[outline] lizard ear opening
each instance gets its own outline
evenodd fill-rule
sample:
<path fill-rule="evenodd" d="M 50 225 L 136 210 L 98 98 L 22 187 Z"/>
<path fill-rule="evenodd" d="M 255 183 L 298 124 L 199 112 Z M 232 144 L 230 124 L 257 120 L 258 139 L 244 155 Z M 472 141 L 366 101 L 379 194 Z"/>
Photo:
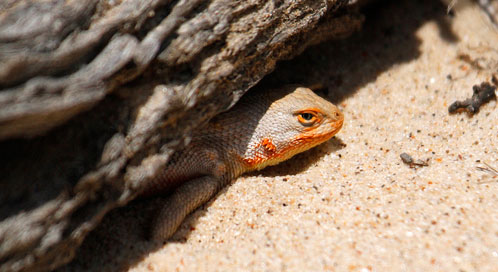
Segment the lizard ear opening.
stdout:
<path fill-rule="evenodd" d="M 320 115 L 315 111 L 313 110 L 304 110 L 296 113 L 298 121 L 304 126 L 310 127 L 321 121 Z"/>

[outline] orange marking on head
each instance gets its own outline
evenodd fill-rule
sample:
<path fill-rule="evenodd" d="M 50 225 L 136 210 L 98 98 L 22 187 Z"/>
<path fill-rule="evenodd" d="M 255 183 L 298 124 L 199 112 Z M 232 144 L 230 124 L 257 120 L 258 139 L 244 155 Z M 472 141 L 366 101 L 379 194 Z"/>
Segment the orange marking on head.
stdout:
<path fill-rule="evenodd" d="M 312 107 L 313 108 L 308 108 L 298 111 L 302 113 L 303 112 L 311 112 L 322 113 L 322 110 L 321 109 Z"/>
<path fill-rule="evenodd" d="M 293 156 L 298 153 L 302 152 L 311 148 L 328 140 L 339 131 L 343 124 L 343 118 L 329 124 L 334 128 L 324 133 L 314 132 L 316 127 L 305 128 L 302 133 L 298 135 L 288 142 L 286 146 L 283 146 L 277 151 L 275 146 L 270 139 L 266 138 L 256 145 L 256 148 L 263 146 L 267 152 L 264 156 L 257 155 L 250 158 L 239 158 L 249 169 L 261 169 L 269 165 L 273 165 L 283 161 Z"/>
<path fill-rule="evenodd" d="M 249 168 L 255 168 L 259 165 L 264 164 L 264 162 L 274 157 L 275 153 L 277 149 L 270 138 L 263 138 L 260 143 L 258 143 L 253 147 L 256 149 L 262 146 L 263 147 L 265 151 L 264 156 L 256 155 L 254 157 L 248 158 L 241 158 L 239 159 L 245 163 Z"/>
<path fill-rule="evenodd" d="M 332 135 L 326 134 L 319 135 L 317 134 L 313 135 L 307 134 L 301 134 L 297 136 L 296 137 L 294 141 L 301 144 L 312 143 L 317 142 L 321 142 L 325 141 L 328 138 L 332 137 Z"/>
<path fill-rule="evenodd" d="M 265 161 L 265 159 L 258 156 L 257 156 L 253 158 L 241 158 L 242 162 L 245 162 L 243 163 L 249 167 L 247 168 L 255 168 L 259 165 Z"/>
<path fill-rule="evenodd" d="M 261 144 L 267 151 L 272 153 L 276 151 L 276 147 L 272 142 L 272 140 L 268 138 L 264 138 L 261 143 Z"/>
<path fill-rule="evenodd" d="M 269 145 L 265 138 L 261 143 L 267 150 L 272 147 L 275 148 L 274 152 L 270 152 L 264 157 L 256 155 L 256 156 L 249 158 L 241 158 L 241 161 L 250 169 L 260 169 L 265 167 L 269 165 L 273 165 L 283 161 L 289 158 L 298 153 L 306 150 L 314 146 L 327 140 L 333 136 L 333 134 L 321 134 L 323 135 L 315 134 L 302 134 L 297 136 L 284 147 L 276 153 L 276 147 L 273 144 Z"/>

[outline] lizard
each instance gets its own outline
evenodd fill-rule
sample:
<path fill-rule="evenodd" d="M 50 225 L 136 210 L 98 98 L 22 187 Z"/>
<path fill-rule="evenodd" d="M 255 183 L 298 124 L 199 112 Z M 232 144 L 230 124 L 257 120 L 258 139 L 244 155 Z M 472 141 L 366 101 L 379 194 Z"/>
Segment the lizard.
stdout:
<path fill-rule="evenodd" d="M 267 166 L 274 165 L 286 160 L 298 153 L 305 151 L 328 140 L 342 128 L 344 118 L 343 113 L 334 105 L 307 88 L 290 85 L 264 92 L 247 93 L 231 109 L 216 116 L 203 127 L 194 132 L 190 142 L 185 148 L 174 154 L 159 175 L 143 189 L 142 194 L 148 196 L 162 192 L 171 192 L 164 204 L 155 217 L 148 234 L 153 241 L 165 241 L 173 235 L 187 215 L 212 198 L 220 189 L 229 184 L 232 180 L 246 172 L 263 169 Z"/>

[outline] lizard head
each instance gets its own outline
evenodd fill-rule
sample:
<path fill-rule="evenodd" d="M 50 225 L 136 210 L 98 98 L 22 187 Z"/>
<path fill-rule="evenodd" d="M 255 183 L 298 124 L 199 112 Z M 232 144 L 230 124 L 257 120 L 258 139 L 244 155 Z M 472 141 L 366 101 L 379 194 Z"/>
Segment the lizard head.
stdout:
<path fill-rule="evenodd" d="M 342 128 L 344 117 L 343 113 L 334 105 L 328 101 L 317 95 L 310 89 L 301 87 L 297 87 L 286 96 L 281 99 L 288 103 L 281 103 L 288 105 L 288 109 L 284 109 L 286 115 L 293 120 L 289 122 L 296 133 L 294 140 L 303 144 L 310 143 L 314 146 L 328 140 L 338 132 Z"/>
<path fill-rule="evenodd" d="M 289 86 L 285 94 L 273 102 L 265 115 L 268 119 L 264 123 L 271 124 L 272 130 L 272 138 L 276 147 L 276 151 L 274 156 L 278 158 L 273 164 L 291 157 L 296 154 L 307 150 L 328 140 L 332 137 L 342 128 L 344 117 L 343 113 L 334 105 L 328 101 L 317 95 L 311 90 L 307 88 L 293 86 Z"/>

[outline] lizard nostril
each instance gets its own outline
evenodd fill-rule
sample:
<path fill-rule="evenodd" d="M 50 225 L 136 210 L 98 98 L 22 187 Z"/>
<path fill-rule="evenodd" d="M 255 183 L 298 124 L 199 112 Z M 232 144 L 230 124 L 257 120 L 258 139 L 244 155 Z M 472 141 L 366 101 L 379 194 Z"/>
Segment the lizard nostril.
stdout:
<path fill-rule="evenodd" d="M 342 114 L 339 112 L 335 112 L 335 119 L 338 120 L 342 119 Z"/>

